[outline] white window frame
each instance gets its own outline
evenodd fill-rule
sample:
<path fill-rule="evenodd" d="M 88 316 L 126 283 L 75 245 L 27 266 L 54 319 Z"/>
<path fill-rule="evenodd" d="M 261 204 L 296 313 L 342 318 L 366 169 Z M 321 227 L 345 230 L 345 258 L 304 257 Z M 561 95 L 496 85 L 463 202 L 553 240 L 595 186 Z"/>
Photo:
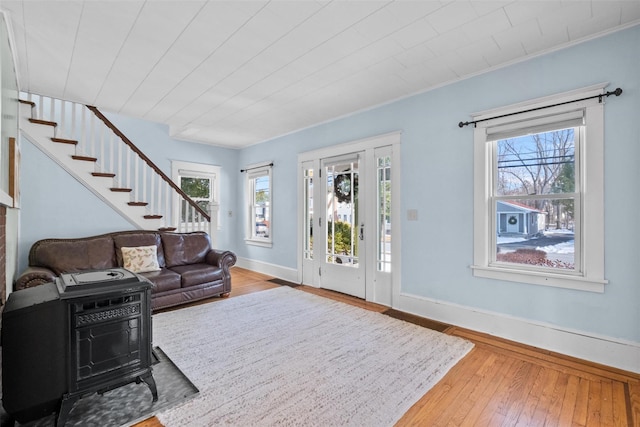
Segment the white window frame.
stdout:
<path fill-rule="evenodd" d="M 575 100 L 603 94 L 607 83 L 585 88 L 472 115 L 474 121 L 485 120 L 476 124 L 474 131 L 474 262 L 472 268 L 474 276 L 516 282 L 596 292 L 603 292 L 607 281 L 604 277 L 604 170 L 603 163 L 604 141 L 604 96 L 601 103 L 598 98 L 573 102 Z M 576 170 L 581 175 L 577 180 L 580 186 L 581 200 L 579 211 L 581 229 L 577 231 L 576 245 L 580 245 L 575 255 L 580 257 L 576 265 L 580 266 L 580 271 L 562 271 L 532 270 L 515 264 L 505 265 L 492 262 L 496 240 L 496 218 L 492 200 L 495 155 L 493 149 L 495 137 L 487 135 L 499 127 L 518 129 L 518 122 L 526 122 L 529 129 L 532 121 L 553 115 L 560 116 L 576 110 L 584 110 L 584 132 L 578 140 L 580 156 Z M 489 118 L 517 113 L 507 117 L 491 119 Z M 541 107 L 546 107 L 540 110 L 526 112 Z M 566 103 L 567 104 L 550 107 L 550 105 Z"/>
<path fill-rule="evenodd" d="M 247 206 L 247 218 L 245 240 L 246 244 L 265 247 L 272 247 L 273 241 L 273 202 L 272 204 L 273 190 L 272 162 L 250 165 L 246 169 L 245 176 L 245 206 Z M 269 216 L 269 232 L 267 237 L 257 235 L 255 232 L 255 209 L 256 209 L 254 196 L 255 194 L 255 179 L 268 175 L 269 181 L 268 202 Z"/>
<path fill-rule="evenodd" d="M 212 203 L 220 205 L 220 185 L 221 167 L 219 166 L 197 163 L 173 160 L 171 161 L 172 173 L 172 181 L 179 187 L 181 187 L 181 177 L 203 177 L 213 179 L 212 196 Z M 180 208 L 178 200 L 173 206 L 173 217 L 177 219 L 178 224 L 180 221 Z M 221 222 L 220 215 L 218 215 L 216 227 L 219 231 L 221 228 Z M 206 214 L 211 214 L 209 209 Z"/>

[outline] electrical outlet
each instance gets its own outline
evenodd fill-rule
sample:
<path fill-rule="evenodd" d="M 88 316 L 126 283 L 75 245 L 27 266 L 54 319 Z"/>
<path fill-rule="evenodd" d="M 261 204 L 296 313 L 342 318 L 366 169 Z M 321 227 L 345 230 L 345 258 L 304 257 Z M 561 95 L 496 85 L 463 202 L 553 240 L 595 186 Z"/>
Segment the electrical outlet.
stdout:
<path fill-rule="evenodd" d="M 410 221 L 417 221 L 418 219 L 418 213 L 417 209 L 411 209 L 407 210 L 407 220 Z"/>
<path fill-rule="evenodd" d="M 228 212 L 228 217 L 232 217 L 233 213 L 230 209 Z"/>

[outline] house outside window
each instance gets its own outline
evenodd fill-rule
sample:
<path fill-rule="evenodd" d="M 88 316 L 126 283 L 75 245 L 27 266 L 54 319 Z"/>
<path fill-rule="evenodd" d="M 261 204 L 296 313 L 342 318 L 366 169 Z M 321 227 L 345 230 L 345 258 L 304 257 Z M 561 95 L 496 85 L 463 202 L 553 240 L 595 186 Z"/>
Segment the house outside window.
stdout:
<path fill-rule="evenodd" d="M 474 133 L 474 276 L 600 292 L 604 291 L 603 168 L 602 162 L 603 140 L 603 106 L 597 98 L 573 102 L 566 99 L 581 99 L 603 93 L 603 85 L 475 115 L 474 120 L 492 117 L 496 118 L 477 123 Z"/>
<path fill-rule="evenodd" d="M 248 167 L 246 173 L 246 184 L 248 199 L 248 221 L 247 234 L 246 243 L 271 247 L 272 241 L 272 169 L 270 165 L 258 166 Z"/>

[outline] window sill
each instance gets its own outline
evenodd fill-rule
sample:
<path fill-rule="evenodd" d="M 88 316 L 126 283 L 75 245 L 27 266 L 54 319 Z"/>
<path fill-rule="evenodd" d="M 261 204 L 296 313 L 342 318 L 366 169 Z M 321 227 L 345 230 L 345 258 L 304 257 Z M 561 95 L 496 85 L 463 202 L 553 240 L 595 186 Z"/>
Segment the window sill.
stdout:
<path fill-rule="evenodd" d="M 245 239 L 245 243 L 248 245 L 263 247 L 271 248 L 272 246 L 272 242 L 271 240 L 257 239 Z"/>
<path fill-rule="evenodd" d="M 526 271 L 514 269 L 492 267 L 472 265 L 473 275 L 479 277 L 522 283 L 585 291 L 599 293 L 604 293 L 604 288 L 608 281 L 603 279 L 596 279 L 579 276 L 573 276 L 543 272 Z"/>

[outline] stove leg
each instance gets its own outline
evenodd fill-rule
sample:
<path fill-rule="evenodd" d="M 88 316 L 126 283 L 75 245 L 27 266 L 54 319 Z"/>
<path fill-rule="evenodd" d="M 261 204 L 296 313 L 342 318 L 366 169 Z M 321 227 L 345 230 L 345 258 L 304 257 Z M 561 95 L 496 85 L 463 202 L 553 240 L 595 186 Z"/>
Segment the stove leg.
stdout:
<path fill-rule="evenodd" d="M 79 396 L 72 397 L 68 395 L 64 395 L 62 399 L 59 412 L 56 421 L 56 427 L 63 427 L 67 420 L 67 418 L 73 407 L 79 398 Z"/>
<path fill-rule="evenodd" d="M 140 378 L 149 388 L 152 394 L 153 398 L 152 402 L 156 402 L 158 400 L 158 396 L 156 384 L 152 374 L 148 374 L 143 377 Z"/>

